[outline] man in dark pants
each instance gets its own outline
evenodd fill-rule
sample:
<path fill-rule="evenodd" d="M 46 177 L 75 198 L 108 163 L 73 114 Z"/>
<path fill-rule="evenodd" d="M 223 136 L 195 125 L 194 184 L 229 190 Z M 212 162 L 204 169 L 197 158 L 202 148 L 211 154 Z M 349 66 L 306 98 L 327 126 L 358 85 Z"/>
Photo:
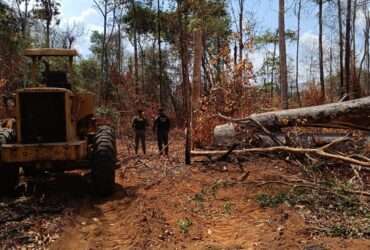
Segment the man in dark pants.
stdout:
<path fill-rule="evenodd" d="M 154 119 L 153 129 L 153 133 L 157 132 L 157 139 L 159 152 L 162 156 L 163 151 L 163 147 L 166 154 L 167 156 L 168 154 L 168 135 L 170 128 L 170 121 L 167 115 L 164 114 L 164 110 L 163 109 L 159 109 L 159 113 L 155 120 Z"/>
<path fill-rule="evenodd" d="M 138 110 L 138 115 L 134 117 L 132 124 L 132 128 L 134 129 L 135 133 L 135 153 L 138 154 L 139 143 L 141 142 L 143 153 L 146 154 L 146 145 L 145 138 L 146 128 L 148 125 L 147 119 L 144 117 L 144 113 L 142 110 Z"/>

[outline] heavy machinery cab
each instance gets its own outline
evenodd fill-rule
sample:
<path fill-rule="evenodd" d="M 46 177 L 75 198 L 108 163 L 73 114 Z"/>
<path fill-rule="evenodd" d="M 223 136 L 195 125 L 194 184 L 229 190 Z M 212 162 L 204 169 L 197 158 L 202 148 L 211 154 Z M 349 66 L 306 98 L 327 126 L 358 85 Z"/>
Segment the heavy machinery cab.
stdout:
<path fill-rule="evenodd" d="M 58 49 L 42 48 L 37 49 L 25 49 L 24 55 L 32 59 L 31 76 L 31 86 L 42 84 L 43 86 L 61 88 L 72 89 L 71 81 L 73 80 L 73 58 L 78 55 L 77 51 L 73 49 Z M 56 70 L 51 70 L 48 61 L 44 61 L 45 57 L 64 57 L 68 58 L 67 67 L 66 71 Z M 41 75 L 41 80 L 38 73 L 40 66 L 43 62 L 45 64 L 45 68 Z"/>

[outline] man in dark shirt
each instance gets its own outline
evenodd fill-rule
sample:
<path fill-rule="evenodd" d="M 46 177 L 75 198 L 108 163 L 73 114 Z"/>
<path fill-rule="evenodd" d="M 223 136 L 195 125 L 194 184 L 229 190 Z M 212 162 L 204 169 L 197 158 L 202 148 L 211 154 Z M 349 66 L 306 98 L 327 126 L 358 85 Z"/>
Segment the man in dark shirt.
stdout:
<path fill-rule="evenodd" d="M 159 109 L 159 113 L 155 120 L 154 119 L 153 129 L 153 133 L 157 132 L 157 138 L 159 153 L 163 154 L 163 148 L 167 156 L 168 154 L 168 135 L 170 128 L 170 121 L 167 115 L 166 116 L 163 109 Z"/>
<path fill-rule="evenodd" d="M 142 110 L 138 110 L 138 115 L 134 117 L 132 124 L 132 128 L 134 129 L 135 135 L 135 153 L 138 154 L 139 143 L 141 142 L 142 148 L 143 153 L 146 154 L 146 145 L 145 138 L 146 128 L 148 125 L 147 119 L 144 117 L 144 113 Z"/>

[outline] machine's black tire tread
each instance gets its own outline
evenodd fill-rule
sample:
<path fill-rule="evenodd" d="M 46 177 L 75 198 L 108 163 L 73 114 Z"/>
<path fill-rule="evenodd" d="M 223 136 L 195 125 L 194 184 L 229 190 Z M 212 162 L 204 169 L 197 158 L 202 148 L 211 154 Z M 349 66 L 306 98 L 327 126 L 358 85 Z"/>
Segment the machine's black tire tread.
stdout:
<path fill-rule="evenodd" d="M 109 126 L 103 126 L 98 129 L 94 139 L 93 150 L 91 160 L 92 178 L 93 182 L 94 192 L 99 196 L 105 196 L 110 195 L 114 191 L 115 177 L 116 152 L 115 143 L 114 131 Z"/>
<path fill-rule="evenodd" d="M 15 186 L 18 184 L 19 180 L 19 168 L 14 166 L 10 167 L 11 166 L 4 166 L 1 162 L 1 158 L 0 160 L 0 195 L 8 195 L 14 192 Z M 12 143 L 15 139 L 15 135 L 13 130 L 9 129 L 0 128 L 0 152 L 2 144 Z"/>

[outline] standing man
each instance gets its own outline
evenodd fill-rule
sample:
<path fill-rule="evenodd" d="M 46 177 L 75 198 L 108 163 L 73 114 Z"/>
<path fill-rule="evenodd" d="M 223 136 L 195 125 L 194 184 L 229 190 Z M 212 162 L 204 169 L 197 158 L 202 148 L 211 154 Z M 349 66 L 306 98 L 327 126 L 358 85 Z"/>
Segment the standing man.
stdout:
<path fill-rule="evenodd" d="M 132 124 L 132 128 L 134 129 L 135 135 L 135 153 L 138 154 L 139 143 L 141 142 L 143 154 L 145 155 L 146 153 L 146 145 L 145 138 L 146 128 L 148 125 L 147 119 L 144 117 L 144 113 L 142 110 L 138 110 L 138 115 L 134 117 Z"/>
<path fill-rule="evenodd" d="M 159 109 L 159 111 L 158 115 L 154 121 L 153 128 L 153 133 L 157 132 L 157 137 L 158 147 L 160 155 L 162 155 L 163 151 L 163 147 L 166 154 L 168 157 L 168 135 L 170 128 L 170 121 L 167 115 L 165 114 L 163 109 Z"/>

